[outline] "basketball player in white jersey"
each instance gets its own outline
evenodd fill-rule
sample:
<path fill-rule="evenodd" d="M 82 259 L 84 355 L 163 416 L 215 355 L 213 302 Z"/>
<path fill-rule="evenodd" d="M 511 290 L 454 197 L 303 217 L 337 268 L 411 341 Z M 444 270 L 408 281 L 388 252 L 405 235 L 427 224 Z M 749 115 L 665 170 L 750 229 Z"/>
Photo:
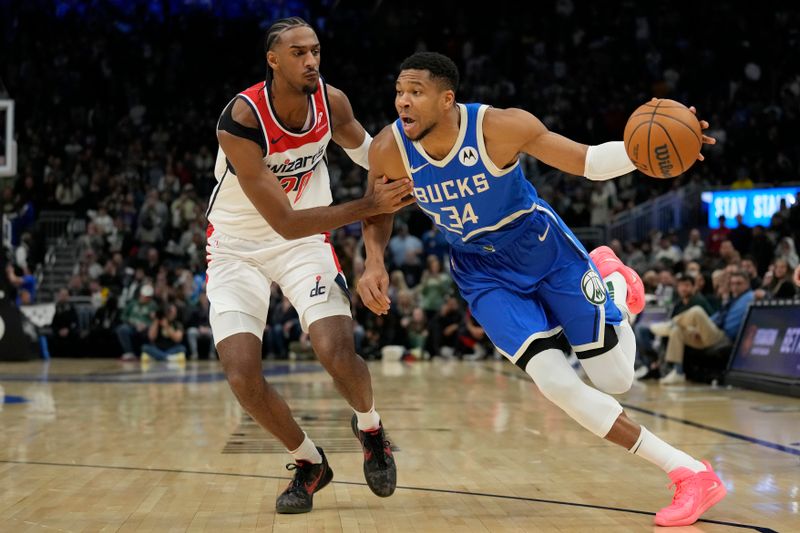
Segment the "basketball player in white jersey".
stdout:
<path fill-rule="evenodd" d="M 451 247 L 451 274 L 474 315 L 500 352 L 531 376 L 543 395 L 591 432 L 662 468 L 676 487 L 672 503 L 655 514 L 657 526 L 682 526 L 694 523 L 705 511 L 723 499 L 727 490 L 710 465 L 670 445 L 628 417 L 619 402 L 610 395 L 626 392 L 632 384 L 636 340 L 626 318 L 643 310 L 645 293 L 639 275 L 620 261 L 609 247 L 600 247 L 589 254 L 556 213 L 538 195 L 519 167 L 519 153 L 526 153 L 565 172 L 600 182 L 635 170 L 621 141 L 587 147 L 550 131 L 535 117 L 522 109 L 496 109 L 479 104 L 459 104 L 455 98 L 459 77 L 457 66 L 447 57 L 433 52 L 419 52 L 404 60 L 396 84 L 395 106 L 400 118 L 377 135 L 369 150 L 370 180 L 413 177 L 418 206 L 441 228 Z M 373 217 L 365 221 L 366 269 L 357 287 L 364 304 L 379 315 L 388 312 L 388 278 L 382 257 L 391 233 L 391 215 Z M 580 380 L 564 356 L 574 350 L 594 387 Z M 703 142 L 713 144 L 715 139 L 703 135 Z"/>
<path fill-rule="evenodd" d="M 324 83 L 319 74 L 320 44 L 312 27 L 297 17 L 276 21 L 266 34 L 267 79 L 238 94 L 223 111 L 216 130 L 220 146 L 215 172 L 218 182 L 209 204 L 207 291 L 211 304 L 210 321 L 219 356 L 230 386 L 242 406 L 261 426 L 281 441 L 296 461 L 286 467 L 295 471 L 294 479 L 275 502 L 278 513 L 300 513 L 312 510 L 313 494 L 331 481 L 333 475 L 323 452 L 296 423 L 285 400 L 262 377 L 261 342 L 267 316 L 271 282 L 277 283 L 296 309 L 304 331 L 308 332 L 316 355 L 354 411 L 351 425 L 364 450 L 364 470 L 368 485 L 379 496 L 391 496 L 397 483 L 394 459 L 374 404 L 369 371 L 364 361 L 355 353 L 348 289 L 326 231 L 371 216 L 393 212 L 412 202 L 410 182 L 382 182 L 364 198 L 333 207 L 325 154 L 327 143 L 333 138 L 358 165 L 368 169 L 367 154 L 371 138 L 354 116 L 346 94 Z"/>

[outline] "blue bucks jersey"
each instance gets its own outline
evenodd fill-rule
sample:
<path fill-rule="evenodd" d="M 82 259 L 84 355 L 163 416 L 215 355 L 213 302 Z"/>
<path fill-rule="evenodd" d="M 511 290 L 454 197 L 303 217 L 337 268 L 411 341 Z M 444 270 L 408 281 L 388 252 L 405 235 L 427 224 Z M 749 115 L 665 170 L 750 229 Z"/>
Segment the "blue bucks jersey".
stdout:
<path fill-rule="evenodd" d="M 441 162 L 430 158 L 419 143 L 406 138 L 399 118 L 393 126 L 394 134 L 404 160 L 408 174 L 413 180 L 417 204 L 439 227 L 452 247 L 465 250 L 481 249 L 490 251 L 500 244 L 513 238 L 514 229 L 518 227 L 525 216 L 536 209 L 537 193 L 516 162 L 508 168 L 500 169 L 489 159 L 484 143 L 482 128 L 483 116 L 489 106 L 478 104 L 458 104 L 461 115 L 459 136 L 450 153 Z"/>
<path fill-rule="evenodd" d="M 570 349 L 566 342 L 581 356 L 606 346 L 605 333 L 609 325 L 619 324 L 623 317 L 608 294 L 596 268 L 581 243 L 546 202 L 540 200 L 517 163 L 500 170 L 488 157 L 483 138 L 482 123 L 487 105 L 459 105 L 461 116 L 459 136 L 450 153 L 441 161 L 432 160 L 419 144 L 406 138 L 399 120 L 392 127 L 409 176 L 413 179 L 417 204 L 441 229 L 451 246 L 451 274 L 473 314 L 501 353 L 523 369 L 534 354 L 545 349 Z"/>

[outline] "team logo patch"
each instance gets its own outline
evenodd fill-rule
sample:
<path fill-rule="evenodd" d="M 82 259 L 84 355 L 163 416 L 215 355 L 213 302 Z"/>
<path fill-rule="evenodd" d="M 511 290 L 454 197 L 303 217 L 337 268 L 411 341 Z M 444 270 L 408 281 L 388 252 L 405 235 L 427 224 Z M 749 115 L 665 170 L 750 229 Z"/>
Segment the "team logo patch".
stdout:
<path fill-rule="evenodd" d="M 590 269 L 583 276 L 581 280 L 581 288 L 584 295 L 589 302 L 596 305 L 600 305 L 605 303 L 607 298 L 604 284 L 602 282 L 599 276 L 595 271 Z"/>
<path fill-rule="evenodd" d="M 320 296 L 325 294 L 326 290 L 326 286 L 320 286 L 321 276 L 317 275 L 316 278 L 316 283 L 315 287 L 310 291 L 310 297 Z"/>
<path fill-rule="evenodd" d="M 471 166 L 475 165 L 478 161 L 478 152 L 474 147 L 466 146 L 459 151 L 459 161 L 465 166 Z"/>

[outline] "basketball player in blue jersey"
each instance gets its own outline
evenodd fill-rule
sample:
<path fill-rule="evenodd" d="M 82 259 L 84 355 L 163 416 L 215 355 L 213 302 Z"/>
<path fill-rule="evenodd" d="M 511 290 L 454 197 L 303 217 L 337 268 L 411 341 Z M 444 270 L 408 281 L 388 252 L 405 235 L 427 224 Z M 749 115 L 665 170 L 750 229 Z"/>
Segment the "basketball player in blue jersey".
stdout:
<path fill-rule="evenodd" d="M 369 371 L 365 362 L 355 352 L 349 296 L 336 256 L 325 232 L 368 216 L 392 212 L 412 202 L 410 182 L 379 183 L 366 197 L 333 207 L 325 153 L 329 139 L 340 145 L 356 164 L 366 167 L 370 137 L 358 121 L 344 92 L 327 85 L 319 76 L 320 44 L 313 29 L 300 18 L 278 20 L 268 30 L 265 41 L 268 78 L 239 93 L 224 109 L 216 130 L 220 145 L 215 172 L 218 184 L 209 203 L 207 291 L 211 306 L 209 316 L 219 357 L 235 397 L 253 419 L 282 442 L 293 458 L 294 479 L 275 501 L 278 513 L 302 513 L 312 510 L 313 495 L 331 481 L 333 474 L 324 453 L 297 424 L 284 398 L 264 379 L 261 360 L 262 340 L 268 309 L 271 282 L 277 283 L 297 311 L 301 326 L 310 336 L 312 347 L 339 391 L 355 411 L 350 424 L 363 449 L 365 478 L 373 493 L 384 497 L 395 492 L 396 469 L 389 443 L 385 440 L 382 422 L 375 408 Z"/>
<path fill-rule="evenodd" d="M 522 109 L 495 109 L 484 105 L 456 103 L 459 74 L 453 61 L 442 55 L 423 51 L 404 60 L 396 84 L 395 105 L 400 118 L 377 134 L 369 150 L 370 180 L 412 178 L 418 206 L 436 223 L 450 242 L 452 275 L 471 310 L 499 351 L 530 375 L 543 394 L 585 428 L 664 469 L 677 488 L 671 505 L 656 513 L 657 525 L 686 525 L 695 522 L 702 513 L 725 496 L 726 489 L 709 464 L 676 449 L 630 419 L 611 395 L 626 392 L 633 382 L 635 339 L 627 318 L 643 308 L 643 286 L 637 274 L 622 263 L 607 246 L 589 254 L 552 208 L 540 198 L 519 167 L 518 155 L 525 152 L 558 169 L 593 180 L 607 180 L 635 170 L 620 141 L 587 147 L 547 130 L 537 118 Z M 356 288 L 365 304 L 376 314 L 388 312 L 388 277 L 383 263 L 384 251 L 391 233 L 393 215 L 381 215 L 365 220 L 366 269 Z M 584 383 L 565 359 L 574 350 L 594 388 Z"/>

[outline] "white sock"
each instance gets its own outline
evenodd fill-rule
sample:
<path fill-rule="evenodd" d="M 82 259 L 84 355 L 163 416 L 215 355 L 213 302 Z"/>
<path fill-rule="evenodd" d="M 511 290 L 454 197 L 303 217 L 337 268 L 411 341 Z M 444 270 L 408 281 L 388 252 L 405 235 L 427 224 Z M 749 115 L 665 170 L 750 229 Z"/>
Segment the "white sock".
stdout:
<path fill-rule="evenodd" d="M 300 446 L 295 450 L 289 452 L 292 456 L 295 462 L 304 461 L 314 464 L 318 464 L 322 462 L 322 457 L 312 440 L 311 440 L 304 431 L 304 439 Z"/>
<path fill-rule="evenodd" d="M 631 314 L 626 303 L 627 293 L 627 283 L 622 275 L 618 272 L 613 272 L 604 279 L 610 295 L 614 302 L 623 314 L 623 317 L 627 320 Z"/>
<path fill-rule="evenodd" d="M 375 430 L 379 428 L 380 422 L 380 417 L 375 409 L 374 402 L 370 410 L 364 413 L 354 410 L 357 417 L 357 428 L 362 431 Z"/>
<path fill-rule="evenodd" d="M 661 468 L 664 472 L 669 473 L 679 467 L 685 467 L 696 473 L 707 470 L 705 465 L 699 461 L 696 460 L 684 452 L 673 447 L 651 433 L 643 426 L 641 426 L 641 432 L 636 442 L 629 452 L 643 458 Z"/>

